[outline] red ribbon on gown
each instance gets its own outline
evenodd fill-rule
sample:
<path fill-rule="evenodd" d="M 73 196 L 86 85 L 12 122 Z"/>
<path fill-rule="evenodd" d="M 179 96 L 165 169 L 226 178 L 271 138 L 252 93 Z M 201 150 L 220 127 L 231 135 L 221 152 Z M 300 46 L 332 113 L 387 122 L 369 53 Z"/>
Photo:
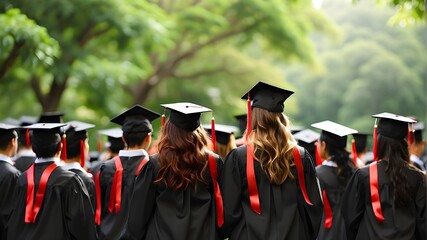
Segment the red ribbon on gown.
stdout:
<path fill-rule="evenodd" d="M 27 187 L 26 204 L 25 219 L 25 223 L 35 223 L 36 218 L 43 202 L 44 197 L 48 180 L 51 174 L 57 167 L 56 163 L 53 163 L 47 167 L 43 172 L 38 187 L 36 196 L 34 201 L 34 165 L 33 163 L 26 174 L 27 180 Z"/>
<path fill-rule="evenodd" d="M 369 172 L 370 190 L 372 206 L 374 213 L 375 216 L 377 221 L 380 222 L 384 221 L 384 217 L 382 213 L 378 185 L 378 167 L 377 162 L 373 162 L 369 167 Z"/>
<path fill-rule="evenodd" d="M 217 170 L 216 161 L 213 155 L 214 154 L 209 154 L 209 168 L 214 187 L 214 192 L 216 204 L 217 219 L 217 223 L 220 228 L 223 224 L 224 222 L 223 209 L 223 202 L 220 190 L 217 179 L 218 179 L 218 175 Z"/>

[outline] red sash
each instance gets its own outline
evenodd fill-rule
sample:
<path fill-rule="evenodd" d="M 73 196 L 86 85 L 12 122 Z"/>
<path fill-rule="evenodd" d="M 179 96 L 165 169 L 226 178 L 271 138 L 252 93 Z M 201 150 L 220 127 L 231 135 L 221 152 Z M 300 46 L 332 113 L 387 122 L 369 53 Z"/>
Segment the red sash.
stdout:
<path fill-rule="evenodd" d="M 119 156 L 117 156 L 113 158 L 115 165 L 116 169 L 113 180 L 111 188 L 109 205 L 108 210 L 112 213 L 117 213 L 120 211 L 121 203 L 121 193 L 122 187 L 123 169 L 121 161 Z"/>
<path fill-rule="evenodd" d="M 34 165 L 33 163 L 27 172 L 27 187 L 26 204 L 25 219 L 25 223 L 35 223 L 37 216 L 43 202 L 47 184 L 49 178 L 51 174 L 57 167 L 56 163 L 53 163 L 47 167 L 43 172 L 38 187 L 36 196 L 34 202 Z"/>
<path fill-rule="evenodd" d="M 95 220 L 95 224 L 100 225 L 101 221 L 101 196 L 100 179 L 99 181 L 101 170 L 99 170 L 96 175 L 94 180 L 95 184 L 96 196 L 96 203 Z"/>
<path fill-rule="evenodd" d="M 247 146 L 247 159 L 246 157 L 247 163 L 246 170 L 248 185 L 248 189 L 250 201 L 251 209 L 256 213 L 260 215 L 261 213 L 259 197 L 254 170 L 254 154 L 253 143 L 249 143 Z M 309 199 L 306 189 L 304 174 L 304 171 L 300 154 L 298 148 L 294 146 L 293 153 L 294 161 L 297 172 L 299 184 L 304 198 L 307 204 L 313 205 Z"/>
<path fill-rule="evenodd" d="M 217 220 L 217 224 L 220 228 L 222 226 L 224 222 L 223 209 L 223 202 L 219 186 L 217 181 L 218 177 L 216 161 L 213 154 L 209 154 L 209 168 L 212 180 L 214 187 L 214 192 L 216 204 Z"/>
<path fill-rule="evenodd" d="M 119 155 L 114 158 L 116 170 L 113 180 L 110 196 L 109 207 L 109 211 L 113 213 L 117 213 L 120 211 L 121 199 L 122 182 L 123 174 L 123 169 Z M 100 176 L 101 170 L 99 170 L 94 179 L 96 192 L 96 200 L 95 223 L 100 226 L 101 220 L 101 197 Z M 135 176 L 138 176 L 140 172 L 145 165 L 149 161 L 146 155 L 141 161 L 138 166 L 135 172 Z"/>
<path fill-rule="evenodd" d="M 325 190 L 322 190 L 322 194 L 324 206 L 324 213 L 325 217 L 324 228 L 329 229 L 331 228 L 333 219 L 333 215 L 331 207 Z"/>
<path fill-rule="evenodd" d="M 381 223 L 384 219 L 382 212 L 380 199 L 378 185 L 378 167 L 377 162 L 374 162 L 370 164 L 369 169 L 370 192 L 371 196 L 372 207 L 377 221 Z"/>

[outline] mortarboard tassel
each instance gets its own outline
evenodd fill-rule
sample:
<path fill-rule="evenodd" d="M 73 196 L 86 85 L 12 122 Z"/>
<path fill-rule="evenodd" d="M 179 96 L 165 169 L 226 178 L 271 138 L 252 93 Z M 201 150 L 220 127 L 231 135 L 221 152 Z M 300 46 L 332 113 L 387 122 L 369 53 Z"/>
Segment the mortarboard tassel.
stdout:
<path fill-rule="evenodd" d="M 408 125 L 408 144 L 411 145 L 414 141 L 414 135 L 413 124 L 410 125 L 412 125 L 412 129 L 411 130 L 411 126 Z"/>
<path fill-rule="evenodd" d="M 356 167 L 358 167 L 357 158 L 358 156 L 357 155 L 356 144 L 355 139 L 352 139 L 352 152 L 353 162 Z"/>
<path fill-rule="evenodd" d="M 215 121 L 214 117 L 212 117 L 211 122 L 211 134 L 212 146 L 213 152 L 216 152 L 216 140 L 215 125 Z"/>
<path fill-rule="evenodd" d="M 85 150 L 84 152 L 85 144 L 84 140 L 80 140 L 80 164 L 83 169 L 84 169 L 85 165 L 85 159 L 86 161 L 85 154 Z"/>
<path fill-rule="evenodd" d="M 374 161 L 378 161 L 377 152 L 377 126 L 378 128 L 377 123 L 377 118 L 375 121 L 373 135 L 373 159 Z"/>
<path fill-rule="evenodd" d="M 161 126 L 163 127 L 165 124 L 165 111 L 166 111 L 164 108 L 164 112 L 161 117 Z"/>
<path fill-rule="evenodd" d="M 245 139 L 248 140 L 248 138 L 251 132 L 252 128 L 252 114 L 251 103 L 250 96 L 248 93 L 247 106 L 247 126 Z"/>
<path fill-rule="evenodd" d="M 29 129 L 26 129 L 26 135 L 25 133 L 26 141 L 26 146 L 29 146 L 27 147 L 31 146 L 31 142 L 30 137 Z"/>
<path fill-rule="evenodd" d="M 98 153 L 101 153 L 102 151 L 102 140 L 100 134 L 97 135 L 98 139 L 97 143 Z"/>
<path fill-rule="evenodd" d="M 322 164 L 323 160 L 320 155 L 319 144 L 316 144 L 315 153 L 316 166 L 318 166 Z"/>
<path fill-rule="evenodd" d="M 67 158 L 67 149 L 66 136 L 67 135 L 63 134 L 62 140 L 63 148 L 62 146 L 61 158 L 62 160 L 66 160 Z"/>

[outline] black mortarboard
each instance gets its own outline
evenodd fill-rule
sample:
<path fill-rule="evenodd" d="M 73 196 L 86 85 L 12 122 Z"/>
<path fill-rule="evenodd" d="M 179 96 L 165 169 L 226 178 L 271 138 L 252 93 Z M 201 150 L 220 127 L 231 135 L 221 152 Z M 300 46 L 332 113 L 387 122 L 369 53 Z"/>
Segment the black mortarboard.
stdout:
<path fill-rule="evenodd" d="M 319 139 L 320 135 L 320 134 L 310 129 L 305 129 L 298 132 L 293 135 L 296 140 L 301 141 L 305 143 L 313 143 Z"/>
<path fill-rule="evenodd" d="M 152 132 L 153 130 L 151 122 L 155 119 L 161 116 L 161 115 L 146 108 L 140 105 L 134 105 L 133 107 L 123 112 L 115 117 L 111 119 L 111 122 L 118 123 L 116 124 L 122 125 L 122 129 L 124 133 L 147 132 Z"/>
<path fill-rule="evenodd" d="M 20 122 L 18 119 L 8 117 L 8 118 L 3 119 L 1 122 L 7 124 L 11 125 L 20 126 L 21 123 Z"/>
<path fill-rule="evenodd" d="M 13 138 L 17 138 L 18 136 L 16 129 L 21 128 L 18 126 L 4 123 L 0 123 L 0 142 L 6 142 L 10 141 Z"/>
<path fill-rule="evenodd" d="M 60 112 L 43 112 L 38 121 L 38 123 L 63 123 L 63 118 L 64 114 Z"/>
<path fill-rule="evenodd" d="M 356 133 L 352 135 L 355 141 L 355 145 L 357 153 L 363 152 L 366 148 L 367 144 L 367 138 L 372 134 L 360 133 Z"/>
<path fill-rule="evenodd" d="M 413 123 L 417 122 L 415 120 L 411 118 L 398 115 L 391 113 L 384 112 L 384 113 L 377 114 L 371 116 L 380 120 L 379 121 L 377 125 L 377 134 L 380 134 L 384 136 L 396 139 L 403 139 L 407 137 L 408 133 L 408 123 Z"/>
<path fill-rule="evenodd" d="M 216 141 L 219 143 L 226 145 L 230 140 L 230 136 L 239 130 L 237 127 L 231 125 L 215 124 L 215 131 Z M 211 125 L 204 125 L 203 127 L 209 132 L 210 132 L 212 128 Z"/>
<path fill-rule="evenodd" d="M 245 132 L 247 124 L 247 114 L 243 114 L 234 116 L 238 121 L 238 125 L 241 136 Z"/>
<path fill-rule="evenodd" d="M 290 128 L 291 133 L 294 134 L 295 134 L 303 130 L 304 128 L 304 127 L 296 125 L 291 125 Z"/>
<path fill-rule="evenodd" d="M 347 127 L 337 123 L 327 120 L 325 121 L 324 121 L 312 124 L 311 126 L 322 130 L 320 137 L 320 140 L 323 141 L 327 142 L 327 143 L 339 148 L 344 148 L 346 147 L 347 139 L 347 135 L 354 134 L 358 132 L 358 131 Z"/>
<path fill-rule="evenodd" d="M 37 123 L 37 118 L 36 116 L 22 115 L 19 120 L 20 122 L 20 126 L 27 126 L 32 124 Z"/>
<path fill-rule="evenodd" d="M 424 124 L 423 122 L 419 122 L 415 124 L 414 125 L 414 139 L 416 143 L 421 143 L 424 138 L 423 136 Z"/>
<path fill-rule="evenodd" d="M 58 144 L 61 140 L 61 136 L 64 132 L 64 131 L 63 127 L 67 125 L 66 124 L 60 123 L 37 123 L 24 127 L 33 131 L 32 140 L 33 144 L 38 144 L 42 143 L 49 144 Z"/>
<path fill-rule="evenodd" d="M 92 124 L 79 121 L 71 121 L 66 123 L 67 125 L 66 133 L 67 139 L 67 143 L 86 139 L 87 137 L 87 130 L 96 126 Z"/>
<path fill-rule="evenodd" d="M 250 98 L 252 102 L 252 108 L 258 107 L 267 110 L 271 112 L 283 112 L 284 108 L 284 101 L 295 92 L 283 89 L 282 89 L 260 81 L 254 86 L 245 94 L 242 97 L 242 99 L 246 99 Z"/>
<path fill-rule="evenodd" d="M 183 102 L 178 103 L 166 104 L 161 104 L 162 107 L 166 108 L 171 110 L 170 114 L 169 119 L 175 126 L 184 130 L 192 132 L 200 126 L 200 119 L 201 113 L 211 111 L 211 109 L 192 103 Z"/>
<path fill-rule="evenodd" d="M 123 133 L 123 131 L 119 128 L 110 128 L 112 129 L 107 129 L 98 131 L 98 133 L 104 135 L 108 137 L 107 147 L 114 153 L 118 153 L 120 149 L 121 150 L 125 148 L 125 144 L 122 139 Z"/>

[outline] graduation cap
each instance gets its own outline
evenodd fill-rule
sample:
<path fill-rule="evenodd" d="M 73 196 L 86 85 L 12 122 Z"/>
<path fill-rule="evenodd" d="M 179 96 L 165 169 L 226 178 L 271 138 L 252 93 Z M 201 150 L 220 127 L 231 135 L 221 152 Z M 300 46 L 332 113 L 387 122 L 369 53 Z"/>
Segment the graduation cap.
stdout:
<path fill-rule="evenodd" d="M 258 107 L 267 110 L 271 112 L 283 112 L 284 108 L 284 101 L 295 92 L 283 89 L 282 89 L 260 81 L 255 85 L 246 93 L 242 97 L 242 99 L 248 99 L 252 100 L 252 108 Z"/>
<path fill-rule="evenodd" d="M 303 130 L 304 128 L 304 127 L 296 125 L 291 125 L 290 128 L 291 133 L 294 134 L 295 134 Z"/>
<path fill-rule="evenodd" d="M 65 133 L 66 133 L 67 139 L 67 144 L 81 140 L 83 140 L 87 138 L 88 137 L 87 132 L 88 129 L 95 127 L 95 125 L 79 121 L 71 121 L 66 123 L 67 125 Z"/>
<path fill-rule="evenodd" d="M 95 127 L 95 125 L 79 121 L 71 121 L 67 123 L 66 136 L 66 157 L 64 153 L 63 158 L 70 159 L 80 155 L 80 163 L 83 168 L 85 165 L 86 156 L 84 150 L 85 145 L 85 141 L 88 137 L 87 130 L 91 128 Z"/>
<path fill-rule="evenodd" d="M 0 141 L 3 142 L 8 142 L 13 138 L 17 138 L 18 136 L 16 129 L 18 129 L 21 127 L 15 125 L 4 123 L 0 123 Z"/>
<path fill-rule="evenodd" d="M 20 122 L 19 120 L 14 118 L 9 117 L 4 119 L 0 122 L 11 125 L 20 126 Z"/>
<path fill-rule="evenodd" d="M 313 143 L 319 139 L 320 135 L 320 134 L 310 129 L 305 129 L 293 134 L 294 138 L 300 142 L 303 142 L 309 144 Z"/>
<path fill-rule="evenodd" d="M 60 123 L 38 123 L 23 127 L 32 130 L 33 134 L 33 138 L 32 139 L 33 145 L 38 145 L 47 144 L 45 145 L 58 144 L 61 140 L 61 136 L 64 132 L 64 131 L 63 127 L 67 125 L 66 124 Z"/>
<path fill-rule="evenodd" d="M 192 132 L 200 126 L 200 119 L 201 113 L 206 112 L 210 112 L 211 109 L 192 103 L 186 102 L 181 102 L 179 103 L 165 104 L 161 104 L 162 107 L 166 108 L 171 110 L 170 114 L 169 119 L 175 126 L 184 130 Z"/>
<path fill-rule="evenodd" d="M 358 132 L 358 131 L 347 127 L 337 123 L 328 120 L 320 122 L 311 125 L 312 127 L 317 128 L 322 130 L 320 136 L 321 141 L 323 141 L 327 142 L 327 143 L 339 148 L 344 148 L 346 147 L 347 139 L 347 135 L 354 134 Z"/>
<path fill-rule="evenodd" d="M 362 133 L 354 133 L 353 136 L 355 143 L 356 152 L 358 153 L 362 152 L 366 149 L 367 143 L 367 138 L 372 134 Z"/>
<path fill-rule="evenodd" d="M 239 131 L 242 136 L 244 132 L 245 132 L 247 123 L 247 114 L 242 114 L 238 115 L 235 115 L 234 117 L 238 122 Z"/>
<path fill-rule="evenodd" d="M 63 119 L 64 113 L 60 112 L 43 112 L 38 121 L 38 123 L 63 123 Z"/>
<path fill-rule="evenodd" d="M 230 136 L 239 130 L 237 127 L 231 125 L 215 124 L 215 129 L 216 141 L 220 143 L 225 145 L 229 143 L 230 139 Z M 204 125 L 205 130 L 210 131 L 212 127 L 210 126 L 212 125 Z"/>
<path fill-rule="evenodd" d="M 417 122 L 413 119 L 408 117 L 402 116 L 396 114 L 384 112 L 379 114 L 372 115 L 372 117 L 379 119 L 379 121 L 377 125 L 377 133 L 382 135 L 388 137 L 396 139 L 403 139 L 407 137 L 408 133 L 408 125 L 409 123 L 413 123 Z"/>
<path fill-rule="evenodd" d="M 106 129 L 98 131 L 99 134 L 104 135 L 108 137 L 108 141 L 106 144 L 107 146 L 105 147 L 110 148 L 111 152 L 116 153 L 125 148 L 125 144 L 122 139 L 123 133 L 123 131 L 119 128 L 113 128 L 109 129 Z"/>
<path fill-rule="evenodd" d="M 122 129 L 124 133 L 148 132 L 152 132 L 153 130 L 151 123 L 153 120 L 161 116 L 161 115 L 146 108 L 140 105 L 134 105 L 133 107 L 121 113 L 115 117 L 111 119 L 111 122 L 118 123 L 116 124 L 122 125 Z"/>
<path fill-rule="evenodd" d="M 21 146 L 25 146 L 30 147 L 31 145 L 31 134 L 29 130 L 29 129 L 22 128 L 19 132 L 19 143 Z M 20 126 L 27 126 L 32 124 L 37 123 L 38 119 L 39 118 L 35 116 L 23 115 L 19 118 L 19 122 Z"/>
<path fill-rule="evenodd" d="M 420 143 L 425 138 L 423 137 L 424 123 L 422 122 L 417 122 L 419 123 L 415 123 L 413 128 L 414 132 L 414 139 L 416 143 Z"/>

